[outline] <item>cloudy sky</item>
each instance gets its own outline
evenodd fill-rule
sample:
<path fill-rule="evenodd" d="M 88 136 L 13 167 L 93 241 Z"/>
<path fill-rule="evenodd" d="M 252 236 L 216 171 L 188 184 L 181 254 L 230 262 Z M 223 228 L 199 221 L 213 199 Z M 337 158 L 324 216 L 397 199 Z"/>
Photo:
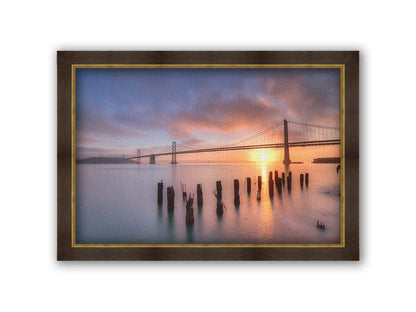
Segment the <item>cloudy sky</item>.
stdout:
<path fill-rule="evenodd" d="M 339 69 L 93 69 L 77 69 L 76 78 L 76 98 L 77 158 L 117 155 L 134 155 L 139 148 L 145 151 L 171 145 L 173 139 L 183 146 L 192 147 L 229 144 L 254 134 L 284 119 L 301 122 L 334 126 L 339 126 L 340 111 L 339 86 Z"/>

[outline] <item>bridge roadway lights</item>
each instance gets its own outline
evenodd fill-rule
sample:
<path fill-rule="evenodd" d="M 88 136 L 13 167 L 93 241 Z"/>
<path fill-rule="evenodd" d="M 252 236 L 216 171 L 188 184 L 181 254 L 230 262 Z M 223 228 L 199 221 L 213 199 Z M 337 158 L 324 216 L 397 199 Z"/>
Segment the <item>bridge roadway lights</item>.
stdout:
<path fill-rule="evenodd" d="M 150 159 L 149 164 L 155 164 L 156 163 L 155 160 L 155 156 L 153 153 L 151 156 L 150 154 Z"/>

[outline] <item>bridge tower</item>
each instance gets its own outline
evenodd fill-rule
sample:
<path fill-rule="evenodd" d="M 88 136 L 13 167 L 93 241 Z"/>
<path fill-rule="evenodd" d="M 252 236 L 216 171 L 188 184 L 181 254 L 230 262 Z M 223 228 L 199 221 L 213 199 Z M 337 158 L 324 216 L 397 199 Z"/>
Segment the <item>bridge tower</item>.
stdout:
<path fill-rule="evenodd" d="M 137 149 L 137 155 L 136 164 L 141 164 L 140 157 L 139 159 L 140 155 L 140 149 Z"/>
<path fill-rule="evenodd" d="M 149 164 L 155 164 L 156 163 L 155 160 L 155 155 L 153 154 L 151 154 L 149 158 L 150 158 Z"/>
<path fill-rule="evenodd" d="M 284 158 L 283 163 L 286 164 L 290 164 L 289 149 L 288 129 L 288 123 L 286 119 L 284 119 Z"/>
<path fill-rule="evenodd" d="M 172 143 L 172 157 L 171 164 L 177 164 L 176 157 L 176 143 L 174 140 Z"/>

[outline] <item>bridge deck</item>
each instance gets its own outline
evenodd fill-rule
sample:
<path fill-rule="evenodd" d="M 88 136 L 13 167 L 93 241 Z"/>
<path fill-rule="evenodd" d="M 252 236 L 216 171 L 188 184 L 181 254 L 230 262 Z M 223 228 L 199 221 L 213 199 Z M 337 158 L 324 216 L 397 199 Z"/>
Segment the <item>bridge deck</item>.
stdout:
<path fill-rule="evenodd" d="M 197 153 L 216 152 L 227 151 L 248 150 L 252 149 L 275 148 L 284 148 L 284 143 L 276 143 L 272 144 L 247 145 L 243 146 L 232 146 L 209 148 L 195 149 L 179 151 L 176 151 L 176 154 L 188 154 Z M 326 140 L 314 141 L 292 142 L 288 143 L 289 147 L 303 147 L 312 146 L 331 145 L 335 145 L 340 144 L 340 138 L 335 140 Z M 172 152 L 165 152 L 163 153 L 159 153 L 143 155 L 132 157 L 126 159 L 127 160 L 150 157 L 151 156 L 163 156 L 172 155 Z"/>

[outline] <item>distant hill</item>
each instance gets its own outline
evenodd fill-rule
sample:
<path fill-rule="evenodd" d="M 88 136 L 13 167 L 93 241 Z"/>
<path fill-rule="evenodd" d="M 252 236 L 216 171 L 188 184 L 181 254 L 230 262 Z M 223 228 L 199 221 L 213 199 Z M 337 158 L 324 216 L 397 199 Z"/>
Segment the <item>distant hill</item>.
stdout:
<path fill-rule="evenodd" d="M 120 157 L 90 157 L 92 158 L 78 159 L 76 161 L 77 164 L 133 164 L 137 162 L 134 160 L 126 160 Z"/>

